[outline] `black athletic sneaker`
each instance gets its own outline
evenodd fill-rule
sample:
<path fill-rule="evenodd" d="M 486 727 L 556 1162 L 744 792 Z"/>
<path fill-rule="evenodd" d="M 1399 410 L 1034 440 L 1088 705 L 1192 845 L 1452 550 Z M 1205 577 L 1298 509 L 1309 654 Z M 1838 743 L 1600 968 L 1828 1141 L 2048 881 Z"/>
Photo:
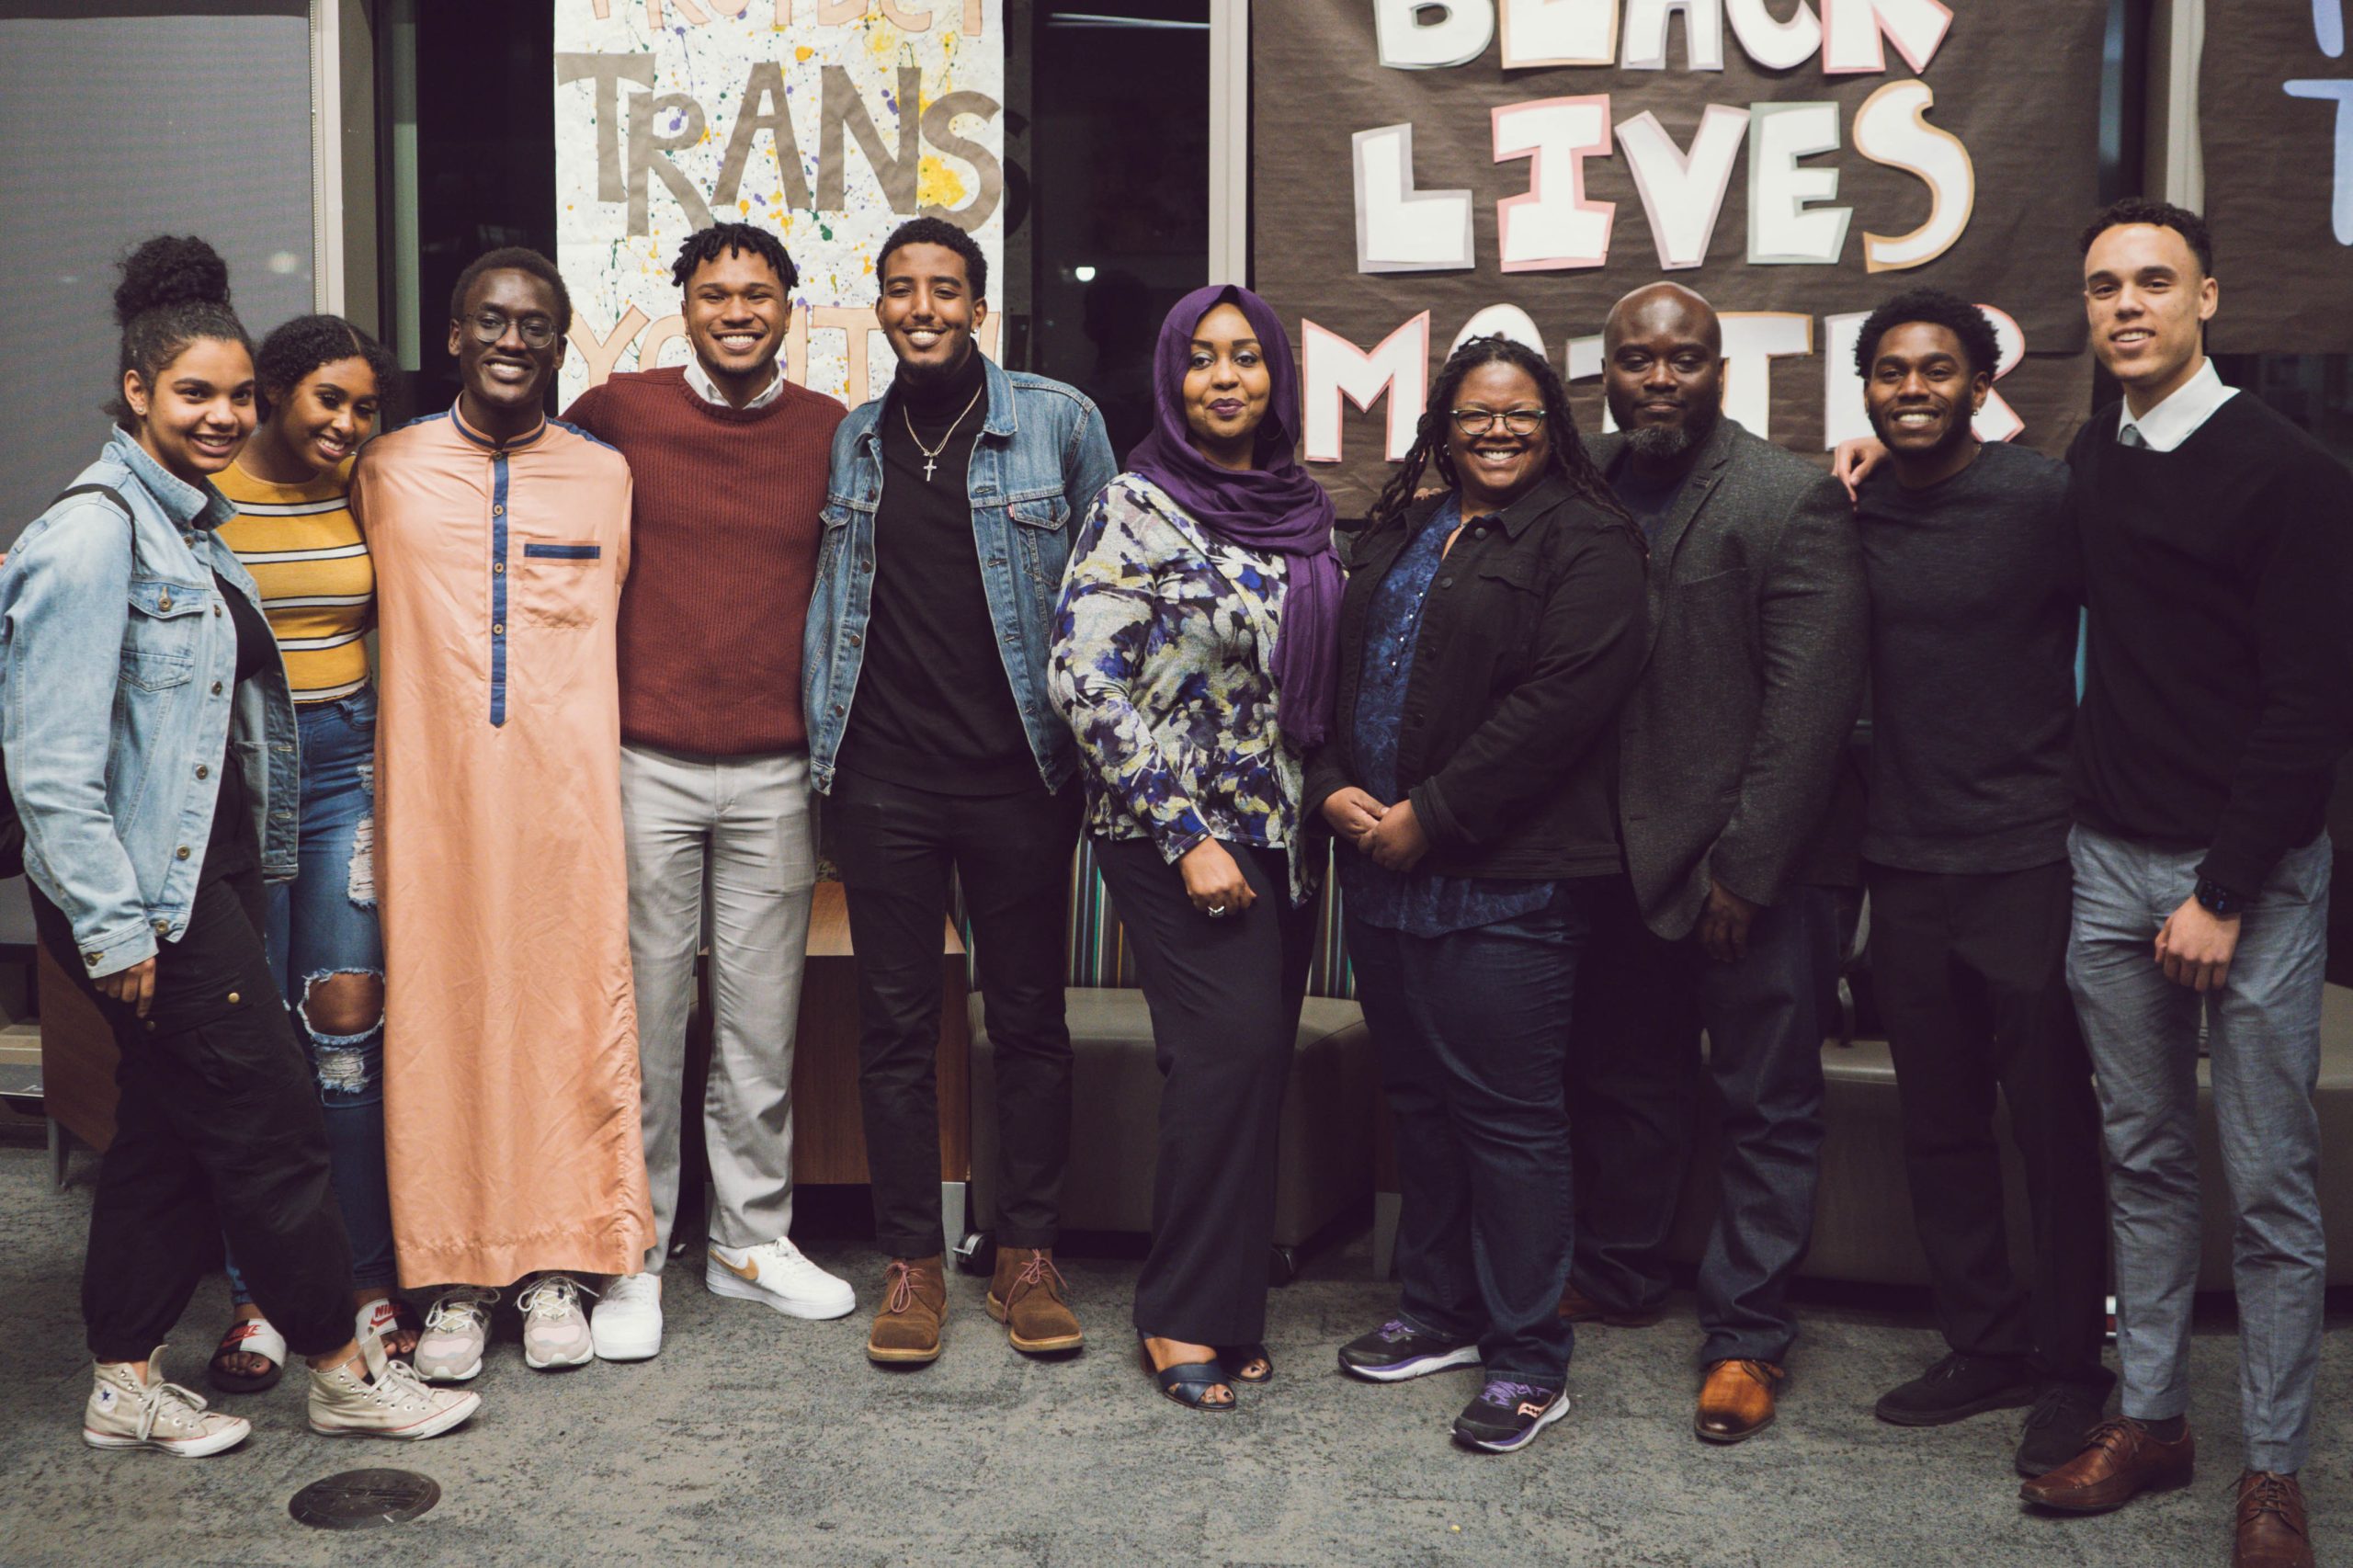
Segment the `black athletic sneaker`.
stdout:
<path fill-rule="evenodd" d="M 1404 1381 L 1452 1369 L 1481 1364 L 1480 1353 L 1475 1343 L 1449 1339 L 1421 1328 L 1400 1317 L 1343 1346 L 1338 1352 L 1338 1365 L 1345 1373 L 1364 1380 L 1383 1382 Z"/>
<path fill-rule="evenodd" d="M 1489 1379 L 1479 1396 L 1472 1401 L 1452 1423 L 1455 1438 L 1468 1446 L 1488 1452 L 1509 1452 L 1528 1445 L 1543 1427 L 1568 1415 L 1569 1402 L 1564 1392 L 1503 1379 Z"/>
<path fill-rule="evenodd" d="M 2043 1387 L 2025 1424 L 2015 1455 L 2015 1467 L 2020 1475 L 2030 1479 L 2041 1476 L 2072 1460 L 2086 1449 L 2088 1431 L 2099 1423 L 2106 1409 L 2107 1391 L 2077 1383 L 2055 1382 Z"/>
<path fill-rule="evenodd" d="M 1887 1392 L 1877 1403 L 1874 1413 L 1880 1420 L 1906 1427 L 1947 1425 L 1995 1409 L 2022 1407 L 2034 1402 L 2036 1387 L 2023 1362 L 2015 1358 L 1973 1357 L 1956 1352 L 1942 1358 L 1921 1376 Z"/>

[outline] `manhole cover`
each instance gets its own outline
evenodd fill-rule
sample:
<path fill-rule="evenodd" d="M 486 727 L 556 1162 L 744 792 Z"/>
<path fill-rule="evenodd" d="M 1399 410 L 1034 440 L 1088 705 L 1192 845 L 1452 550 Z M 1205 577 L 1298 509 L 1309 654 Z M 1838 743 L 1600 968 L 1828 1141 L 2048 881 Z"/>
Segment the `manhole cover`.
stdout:
<path fill-rule="evenodd" d="M 432 1478 L 406 1471 L 374 1469 L 343 1472 L 312 1483 L 296 1494 L 290 1503 L 290 1513 L 299 1522 L 319 1528 L 353 1529 L 405 1522 L 423 1515 L 438 1503 L 441 1489 Z"/>

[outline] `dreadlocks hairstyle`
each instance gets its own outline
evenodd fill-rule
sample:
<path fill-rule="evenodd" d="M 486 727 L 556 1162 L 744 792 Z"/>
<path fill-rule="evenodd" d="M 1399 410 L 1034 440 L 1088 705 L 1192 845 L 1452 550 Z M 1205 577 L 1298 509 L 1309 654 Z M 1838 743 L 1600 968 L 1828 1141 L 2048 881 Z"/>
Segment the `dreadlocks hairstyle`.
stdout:
<path fill-rule="evenodd" d="M 133 432 L 139 421 L 119 391 L 122 373 L 134 371 L 152 388 L 192 342 L 206 338 L 238 343 L 252 350 L 251 341 L 232 307 L 226 264 L 207 243 L 197 237 L 155 236 L 138 245 L 118 263 L 122 278 L 113 295 L 114 313 L 122 329 L 115 392 L 108 408 L 119 427 Z"/>
<path fill-rule="evenodd" d="M 878 286 L 886 279 L 888 260 L 894 252 L 910 244 L 926 244 L 943 246 L 956 253 L 962 260 L 972 299 L 985 301 L 988 266 L 985 255 L 967 232 L 946 221 L 936 217 L 918 217 L 903 223 L 888 236 L 874 261 Z"/>
<path fill-rule="evenodd" d="M 449 318 L 454 323 L 465 314 L 465 300 L 479 278 L 487 272 L 510 269 L 527 272 L 548 284 L 555 298 L 557 336 L 567 336 L 572 318 L 572 304 L 567 288 L 555 264 L 535 249 L 512 245 L 493 250 L 472 260 L 459 275 L 450 297 Z"/>
<path fill-rule="evenodd" d="M 2171 228 L 2181 234 L 2196 256 L 2202 275 L 2212 275 L 2212 244 L 2210 230 L 2201 215 L 2172 203 L 2136 197 L 2118 200 L 2098 211 L 2078 239 L 2080 249 L 2086 255 L 2098 236 L 2113 227 L 2143 224 Z"/>
<path fill-rule="evenodd" d="M 1462 381 L 1472 370 L 1486 364 L 1506 363 L 1524 371 L 1537 383 L 1544 403 L 1549 441 L 1549 471 L 1563 477 L 1575 494 L 1642 536 L 1590 458 L 1570 418 L 1569 398 L 1563 381 L 1542 355 L 1512 338 L 1487 335 L 1466 341 L 1450 354 L 1433 384 L 1411 449 L 1370 510 L 1367 528 L 1379 528 L 1409 507 L 1427 469 L 1433 466 L 1449 488 L 1458 483 L 1449 448 L 1452 404 Z"/>
<path fill-rule="evenodd" d="M 1896 326 L 1916 323 L 1944 327 L 1953 333 L 1962 347 L 1970 374 L 1994 375 L 1999 370 L 1999 346 L 1994 326 L 1982 309 L 1944 290 L 1922 288 L 1899 293 L 1873 311 L 1865 320 L 1855 345 L 1858 372 L 1868 381 L 1881 337 Z"/>
<path fill-rule="evenodd" d="M 788 291 L 797 285 L 800 274 L 782 243 L 771 233 L 750 223 L 722 222 L 710 225 L 693 233 L 681 244 L 672 272 L 674 285 L 684 290 L 700 266 L 731 252 L 755 256 L 767 263 L 777 275 L 781 287 Z"/>
<path fill-rule="evenodd" d="M 388 405 L 400 382 L 397 363 L 374 337 L 344 318 L 331 314 L 312 314 L 295 317 L 272 330 L 263 340 L 255 358 L 258 415 L 267 419 L 275 405 L 284 401 L 307 376 L 324 366 L 354 358 L 364 359 L 377 379 L 380 401 Z M 392 423 L 386 417 L 383 428 Z"/>

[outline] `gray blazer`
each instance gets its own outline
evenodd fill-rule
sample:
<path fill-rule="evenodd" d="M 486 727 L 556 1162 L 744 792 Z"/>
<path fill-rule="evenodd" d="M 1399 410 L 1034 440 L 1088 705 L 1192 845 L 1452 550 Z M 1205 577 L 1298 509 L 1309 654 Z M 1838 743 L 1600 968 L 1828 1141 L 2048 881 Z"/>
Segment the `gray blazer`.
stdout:
<path fill-rule="evenodd" d="M 1648 561 L 1650 659 L 1620 721 L 1620 823 L 1634 893 L 1650 927 L 1671 940 L 1693 929 L 1712 882 L 1760 906 L 1779 903 L 1796 879 L 1826 811 L 1837 762 L 1860 709 L 1867 653 L 1867 597 L 1855 525 L 1844 490 L 1822 471 L 1723 418 L 1709 436 Z M 1622 435 L 1589 437 L 1588 451 L 1605 472 L 1624 450 Z"/>

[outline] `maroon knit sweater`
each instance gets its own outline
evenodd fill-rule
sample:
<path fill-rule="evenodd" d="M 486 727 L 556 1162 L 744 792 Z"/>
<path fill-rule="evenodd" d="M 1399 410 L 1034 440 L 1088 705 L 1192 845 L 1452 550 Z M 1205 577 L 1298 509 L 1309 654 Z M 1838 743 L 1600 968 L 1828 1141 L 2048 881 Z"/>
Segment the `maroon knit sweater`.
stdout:
<path fill-rule="evenodd" d="M 806 749 L 801 695 L 802 636 L 821 536 L 832 438 L 847 410 L 833 398 L 788 383 L 775 403 L 749 412 L 707 403 L 687 384 L 683 367 L 617 374 L 575 399 L 563 417 L 619 449 L 628 460 L 635 487 L 628 569 L 618 620 L 621 734 L 626 742 L 700 756 L 745 756 Z"/>

